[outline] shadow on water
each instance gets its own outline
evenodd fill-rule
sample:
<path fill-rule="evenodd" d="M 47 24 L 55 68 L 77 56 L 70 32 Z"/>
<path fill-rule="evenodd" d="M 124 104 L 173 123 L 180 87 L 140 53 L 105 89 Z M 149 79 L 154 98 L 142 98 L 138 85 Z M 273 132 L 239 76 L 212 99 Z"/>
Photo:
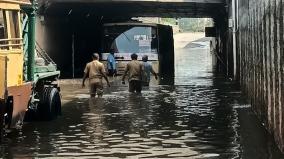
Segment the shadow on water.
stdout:
<path fill-rule="evenodd" d="M 7 136 L 1 147 L 2 158 L 33 158 L 37 157 L 60 158 L 73 158 L 77 157 L 86 158 L 195 158 L 224 159 L 239 158 L 250 159 L 254 158 L 261 159 L 275 159 L 284 158 L 278 150 L 273 141 L 253 114 L 250 107 L 234 83 L 222 77 L 222 75 L 213 74 L 210 54 L 207 49 L 196 49 L 188 48 L 176 51 L 176 71 L 174 85 L 152 85 L 148 88 L 144 88 L 143 93 L 139 95 L 127 93 L 127 87 L 121 85 L 117 82 L 112 82 L 112 88 L 108 88 L 102 99 L 90 99 L 86 89 L 80 89 L 78 85 L 62 85 L 62 91 L 64 104 L 63 109 L 63 116 L 52 122 L 43 122 L 27 123 L 21 130 Z"/>

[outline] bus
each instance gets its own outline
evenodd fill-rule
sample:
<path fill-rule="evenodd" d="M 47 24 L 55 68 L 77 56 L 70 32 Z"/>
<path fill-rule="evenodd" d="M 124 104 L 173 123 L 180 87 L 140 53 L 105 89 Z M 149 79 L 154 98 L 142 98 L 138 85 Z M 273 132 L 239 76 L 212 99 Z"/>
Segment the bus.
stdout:
<path fill-rule="evenodd" d="M 126 22 L 122 23 L 107 23 L 103 25 L 102 45 L 101 56 L 101 61 L 106 65 L 108 55 L 113 50 L 117 63 L 117 73 L 122 74 L 128 61 L 132 60 L 131 59 L 131 54 L 136 53 L 138 56 L 138 60 L 142 61 L 142 56 L 147 55 L 149 61 L 152 65 L 155 72 L 159 73 L 163 72 L 164 67 L 162 67 L 161 59 L 164 59 L 163 64 L 164 63 L 172 64 L 172 68 L 167 71 L 173 70 L 173 55 L 174 49 L 172 28 L 171 26 L 156 24 L 137 22 Z M 165 59 L 163 56 L 167 56 Z"/>

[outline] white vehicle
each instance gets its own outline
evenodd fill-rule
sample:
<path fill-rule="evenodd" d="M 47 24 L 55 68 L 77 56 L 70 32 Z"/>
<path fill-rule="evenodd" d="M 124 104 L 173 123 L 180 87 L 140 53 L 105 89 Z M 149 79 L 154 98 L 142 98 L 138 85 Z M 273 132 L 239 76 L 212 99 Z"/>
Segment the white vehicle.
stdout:
<path fill-rule="evenodd" d="M 113 51 L 117 62 L 117 73 L 122 74 L 124 70 L 126 63 L 131 60 L 131 54 L 136 53 L 138 56 L 138 60 L 142 60 L 142 55 L 148 55 L 148 59 L 150 63 L 152 63 L 153 68 L 156 72 L 160 73 L 160 67 L 159 69 L 160 62 L 159 62 L 164 45 L 161 45 L 161 41 L 160 34 L 167 34 L 170 39 L 166 40 L 172 43 L 166 46 L 172 48 L 167 50 L 173 52 L 173 46 L 172 27 L 158 24 L 152 24 L 137 22 L 129 22 L 127 23 L 108 23 L 103 25 L 102 46 L 101 61 L 106 65 L 107 58 L 110 52 Z M 166 27 L 168 31 L 166 32 L 159 28 L 163 28 Z"/>

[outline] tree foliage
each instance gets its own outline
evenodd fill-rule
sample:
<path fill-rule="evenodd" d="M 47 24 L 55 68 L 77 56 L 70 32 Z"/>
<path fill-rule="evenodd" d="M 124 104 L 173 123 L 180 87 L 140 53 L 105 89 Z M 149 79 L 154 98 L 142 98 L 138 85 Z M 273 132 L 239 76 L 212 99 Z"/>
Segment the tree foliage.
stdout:
<path fill-rule="evenodd" d="M 205 31 L 205 27 L 213 26 L 213 24 L 212 19 L 206 18 L 183 18 L 179 19 L 171 18 L 162 18 L 161 21 L 161 23 L 165 24 L 174 25 L 178 24 L 181 32 L 203 32 Z"/>

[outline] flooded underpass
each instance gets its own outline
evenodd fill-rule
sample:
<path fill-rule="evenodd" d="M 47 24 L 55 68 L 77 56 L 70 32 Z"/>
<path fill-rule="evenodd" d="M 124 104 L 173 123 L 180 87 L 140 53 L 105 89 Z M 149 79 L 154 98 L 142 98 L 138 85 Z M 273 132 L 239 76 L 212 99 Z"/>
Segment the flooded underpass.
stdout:
<path fill-rule="evenodd" d="M 208 46 L 208 39 L 203 39 L 187 44 L 175 50 L 175 85 L 157 85 L 154 78 L 150 87 L 143 90 L 142 95 L 130 94 L 126 85 L 120 85 L 120 77 L 112 79 L 111 88 L 107 88 L 103 99 L 89 100 L 88 90 L 81 88 L 79 83 L 74 81 L 65 82 L 61 84 L 63 103 L 63 115 L 53 122 L 40 122 L 26 123 L 22 130 L 8 134 L 4 139 L 4 143 L 1 146 L 1 154 L 3 158 L 102 158 L 195 158 L 229 159 L 234 158 L 259 159 L 275 159 L 284 158 L 280 153 L 273 140 L 253 114 L 249 105 L 237 86 L 230 80 L 225 78 L 221 75 L 214 73 L 212 65 L 212 55 Z"/>

